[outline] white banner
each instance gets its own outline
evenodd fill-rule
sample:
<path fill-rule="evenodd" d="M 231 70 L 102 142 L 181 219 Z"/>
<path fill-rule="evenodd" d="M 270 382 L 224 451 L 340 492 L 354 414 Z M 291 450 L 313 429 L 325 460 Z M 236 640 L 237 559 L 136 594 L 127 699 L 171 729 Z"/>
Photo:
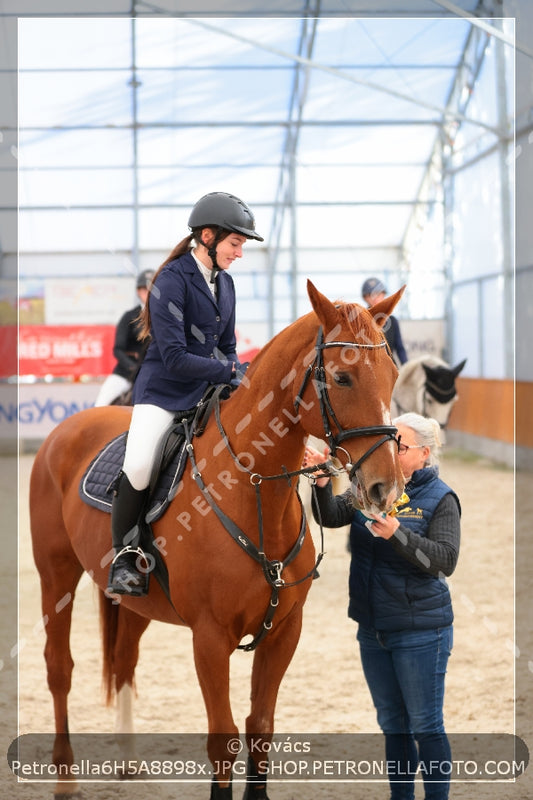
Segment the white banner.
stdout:
<path fill-rule="evenodd" d="M 18 434 L 20 440 L 31 439 L 44 439 L 57 424 L 81 410 L 92 407 L 100 387 L 99 383 L 47 383 L 25 384 L 20 386 L 18 400 L 13 386 L 0 385 L 0 438 L 15 441 Z"/>
<path fill-rule="evenodd" d="M 125 311 L 135 306 L 138 301 L 135 292 L 135 278 L 100 277 L 98 278 L 48 279 L 45 284 L 45 324 L 50 325 L 96 325 L 116 324 Z"/>
<path fill-rule="evenodd" d="M 400 328 L 403 342 L 409 359 L 416 358 L 424 354 L 430 354 L 443 359 L 443 353 L 446 345 L 445 338 L 444 320 L 399 320 Z"/>

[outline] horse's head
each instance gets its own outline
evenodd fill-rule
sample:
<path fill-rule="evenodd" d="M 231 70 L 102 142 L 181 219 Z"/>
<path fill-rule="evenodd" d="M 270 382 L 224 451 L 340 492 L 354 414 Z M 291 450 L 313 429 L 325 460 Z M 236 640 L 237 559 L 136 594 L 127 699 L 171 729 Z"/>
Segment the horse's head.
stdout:
<path fill-rule="evenodd" d="M 454 367 L 450 367 L 444 363 L 435 366 L 422 362 L 425 378 L 423 393 L 423 415 L 437 420 L 442 428 L 446 427 L 453 406 L 458 399 L 455 380 L 466 364 L 466 358 Z"/>
<path fill-rule="evenodd" d="M 333 304 L 308 281 L 308 294 L 320 325 L 317 331 L 315 322 L 313 349 L 305 356 L 305 374 L 294 379 L 301 382 L 297 390 L 295 405 L 301 415 L 301 424 L 308 433 L 326 439 L 333 454 L 337 455 L 350 474 L 354 496 L 358 504 L 368 511 L 387 511 L 402 492 L 404 483 L 397 454 L 396 431 L 391 425 L 390 406 L 392 391 L 398 373 L 389 352 L 381 329 L 402 295 L 402 289 L 369 310 L 355 304 Z"/>

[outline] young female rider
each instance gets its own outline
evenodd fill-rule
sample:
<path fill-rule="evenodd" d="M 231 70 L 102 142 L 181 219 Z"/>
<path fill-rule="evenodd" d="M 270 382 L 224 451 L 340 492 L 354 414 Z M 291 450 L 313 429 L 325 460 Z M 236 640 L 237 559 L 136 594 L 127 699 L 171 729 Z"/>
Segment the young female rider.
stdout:
<path fill-rule="evenodd" d="M 229 383 L 239 375 L 239 361 L 236 354 L 234 285 L 228 270 L 235 259 L 242 257 L 242 248 L 247 239 L 264 240 L 255 230 L 254 217 L 247 205 L 231 194 L 216 192 L 203 196 L 193 207 L 188 222 L 191 233 L 176 246 L 155 274 L 146 305 L 141 313 L 142 328 L 140 336 L 151 340 L 133 389 L 133 409 L 123 467 L 118 479 L 111 515 L 112 539 L 115 556 L 111 566 L 108 585 L 109 594 L 146 595 L 148 580 L 143 552 L 140 548 L 138 520 L 146 498 L 158 446 L 175 419 L 196 406 L 209 384 Z"/>

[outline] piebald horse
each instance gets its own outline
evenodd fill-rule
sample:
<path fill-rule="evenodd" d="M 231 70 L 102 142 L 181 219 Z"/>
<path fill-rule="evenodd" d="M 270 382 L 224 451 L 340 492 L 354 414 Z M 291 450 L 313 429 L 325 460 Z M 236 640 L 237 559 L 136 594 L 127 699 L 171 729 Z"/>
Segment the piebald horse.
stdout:
<path fill-rule="evenodd" d="M 78 489 L 88 464 L 111 439 L 127 429 L 132 409 L 121 407 L 90 408 L 69 418 L 54 429 L 36 455 L 31 477 L 30 504 L 33 553 L 41 581 L 43 619 L 46 631 L 45 661 L 55 714 L 54 765 L 64 770 L 74 763 L 69 735 L 67 702 L 73 665 L 69 643 L 73 598 L 84 570 L 99 586 L 104 636 L 104 673 L 109 687 L 117 692 L 132 685 L 140 637 L 152 619 L 191 627 L 196 670 L 205 703 L 208 723 L 207 754 L 213 766 L 211 800 L 232 798 L 232 754 L 227 744 L 239 734 L 230 707 L 229 678 L 230 656 L 238 647 L 254 651 L 251 681 L 251 709 L 245 723 L 248 751 L 262 753 L 272 738 L 277 691 L 300 638 L 303 605 L 316 570 L 315 551 L 296 490 L 307 434 L 324 438 L 350 474 L 353 490 L 365 511 L 388 511 L 404 489 L 389 407 L 397 373 L 380 327 L 397 304 L 403 289 L 368 311 L 355 304 L 333 304 L 308 281 L 308 292 L 313 310 L 274 337 L 255 358 L 240 386 L 220 404 L 201 435 L 189 441 L 189 460 L 179 488 L 166 513 L 153 526 L 153 536 L 161 545 L 169 576 L 169 598 L 155 579 L 146 598 L 122 597 L 120 603 L 104 596 L 111 556 L 110 515 L 81 502 Z M 257 755 L 249 757 L 245 798 L 266 798 L 266 775 L 258 775 Z M 55 787 L 64 796 L 78 790 L 73 775 Z"/>
<path fill-rule="evenodd" d="M 430 354 L 425 354 L 408 361 L 401 366 L 396 384 L 393 391 L 391 409 L 393 417 L 406 412 L 413 412 L 436 419 L 442 428 L 446 427 L 453 407 L 458 398 L 455 380 L 466 364 L 466 358 L 453 368 L 441 359 Z"/>

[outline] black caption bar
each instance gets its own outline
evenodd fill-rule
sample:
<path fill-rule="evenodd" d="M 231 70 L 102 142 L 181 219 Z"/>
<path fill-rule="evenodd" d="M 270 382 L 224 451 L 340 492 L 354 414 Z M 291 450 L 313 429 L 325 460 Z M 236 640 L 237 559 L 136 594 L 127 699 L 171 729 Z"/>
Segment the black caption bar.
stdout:
<path fill-rule="evenodd" d="M 12 772 L 19 780 L 44 782 L 60 780 L 84 781 L 122 780 L 210 782 L 214 776 L 225 771 L 232 762 L 234 781 L 245 780 L 248 751 L 244 736 L 227 739 L 226 744 L 228 758 L 214 764 L 207 759 L 205 734 L 141 734 L 116 736 L 112 734 L 72 734 L 70 739 L 74 754 L 74 763 L 68 768 L 54 765 L 52 758 L 54 734 L 26 734 L 14 740 L 8 750 L 7 759 Z M 384 737 L 379 734 L 299 734 L 275 734 L 270 744 L 258 738 L 252 742 L 251 751 L 260 773 L 266 773 L 270 782 L 364 782 L 387 779 L 388 774 L 400 775 L 400 770 L 422 774 L 438 769 L 436 764 L 399 765 L 386 761 L 384 751 Z M 450 761 L 440 765 L 440 771 L 454 781 L 508 781 L 516 779 L 525 771 L 529 761 L 529 751 L 522 739 L 511 734 L 453 734 L 449 736 L 452 754 Z"/>

